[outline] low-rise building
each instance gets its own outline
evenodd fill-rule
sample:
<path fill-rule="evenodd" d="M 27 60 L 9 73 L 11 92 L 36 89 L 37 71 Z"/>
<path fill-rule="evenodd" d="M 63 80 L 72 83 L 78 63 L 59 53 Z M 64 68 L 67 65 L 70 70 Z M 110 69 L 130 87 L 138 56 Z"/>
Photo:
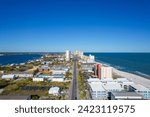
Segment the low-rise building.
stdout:
<path fill-rule="evenodd" d="M 41 64 L 48 66 L 49 65 L 53 63 L 52 61 L 42 61 Z"/>
<path fill-rule="evenodd" d="M 66 70 L 51 70 L 53 74 L 66 74 Z"/>
<path fill-rule="evenodd" d="M 132 81 L 130 81 L 126 78 L 118 78 L 114 80 L 119 83 L 119 85 L 120 83 L 122 87 L 127 91 L 129 91 L 129 86 L 135 83 Z"/>
<path fill-rule="evenodd" d="M 6 75 L 2 75 L 2 79 L 11 80 L 12 79 L 16 79 L 18 77 L 12 74 L 8 74 Z"/>
<path fill-rule="evenodd" d="M 0 74 L 4 74 L 4 71 L 0 71 Z"/>
<path fill-rule="evenodd" d="M 33 81 L 39 81 L 37 82 L 41 81 L 45 81 L 46 80 L 42 77 L 40 77 L 36 76 L 38 77 L 33 77 Z"/>
<path fill-rule="evenodd" d="M 65 75 L 63 74 L 53 74 L 52 77 L 52 82 L 63 82 L 65 79 Z"/>
<path fill-rule="evenodd" d="M 14 75 L 20 78 L 32 78 L 33 76 L 33 74 L 25 73 L 18 73 L 14 74 Z"/>
<path fill-rule="evenodd" d="M 105 84 L 106 83 L 110 83 L 115 82 L 113 83 L 117 82 L 111 78 L 106 78 L 108 79 L 102 78 L 100 81 Z"/>
<path fill-rule="evenodd" d="M 102 87 L 103 85 L 103 87 L 107 92 L 108 96 L 106 96 L 110 99 L 112 91 L 113 92 L 117 92 L 124 91 L 124 88 L 122 87 L 121 86 L 119 83 L 115 82 L 111 82 L 107 83 L 103 83 Z"/>
<path fill-rule="evenodd" d="M 138 84 L 133 84 L 129 86 L 129 91 L 138 93 L 138 94 L 142 95 L 144 99 L 150 99 L 150 89 L 147 88 L 142 85 Z"/>
<path fill-rule="evenodd" d="M 150 99 L 150 89 L 147 88 L 141 85 L 137 85 L 133 83 L 135 82 L 129 80 L 126 78 L 120 78 L 113 80 L 115 79 L 110 78 L 104 79 L 106 78 L 101 79 L 101 80 L 97 78 L 89 78 L 87 81 L 91 88 L 90 91 L 91 94 L 93 99 L 94 99 L 98 98 L 96 97 L 94 98 L 95 94 L 97 97 L 97 94 L 95 92 L 96 88 L 104 89 L 107 95 L 108 99 L 117 99 L 115 100 L 124 99 Z M 92 86 L 93 88 L 94 89 L 92 92 Z M 110 95 L 114 94 L 113 97 Z M 99 85 L 96 85 L 97 84 Z M 102 87 L 104 88 L 101 88 Z M 94 91 L 94 94 L 93 92 Z"/>
<path fill-rule="evenodd" d="M 143 98 L 143 96 L 139 94 L 138 94 L 135 92 L 112 92 L 111 95 L 111 100 L 142 100 Z"/>
<path fill-rule="evenodd" d="M 53 66 L 51 69 L 52 73 L 55 74 L 66 74 L 67 70 L 68 72 L 68 67 L 64 66 Z"/>
<path fill-rule="evenodd" d="M 102 83 L 100 82 L 91 82 L 93 83 L 89 83 L 90 87 L 90 93 L 93 100 L 102 100 L 107 99 L 107 94 L 106 90 L 102 87 Z"/>
<path fill-rule="evenodd" d="M 42 75 L 44 74 L 40 75 L 39 75 L 35 77 L 33 77 L 33 81 L 51 81 L 52 79 L 52 75 L 47 75 L 49 74 L 45 75 L 47 74 Z"/>
<path fill-rule="evenodd" d="M 60 94 L 60 88 L 58 87 L 51 87 L 48 92 L 50 94 L 57 96 Z"/>
<path fill-rule="evenodd" d="M 89 78 L 88 80 L 87 78 L 88 83 L 95 82 L 101 82 L 101 80 L 97 78 Z"/>
<path fill-rule="evenodd" d="M 46 65 L 44 65 L 40 67 L 39 70 L 41 72 L 45 72 L 43 71 L 47 72 L 50 71 L 50 67 Z"/>
<path fill-rule="evenodd" d="M 93 71 L 94 73 L 94 64 L 96 63 L 81 63 L 81 69 L 84 71 Z"/>
<path fill-rule="evenodd" d="M 119 83 L 115 82 L 110 82 L 108 83 L 103 83 L 103 85 L 104 89 L 108 91 L 109 92 L 116 92 L 123 91 L 124 90 Z"/>
<path fill-rule="evenodd" d="M 63 74 L 55 74 L 51 75 L 39 75 L 33 78 L 33 81 L 45 81 L 58 82 L 63 82 L 65 79 L 65 75 Z"/>

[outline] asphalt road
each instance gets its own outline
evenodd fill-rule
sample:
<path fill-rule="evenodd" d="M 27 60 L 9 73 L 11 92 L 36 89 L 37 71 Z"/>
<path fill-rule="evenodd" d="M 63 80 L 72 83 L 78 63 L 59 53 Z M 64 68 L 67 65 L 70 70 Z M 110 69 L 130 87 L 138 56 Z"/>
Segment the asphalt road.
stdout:
<path fill-rule="evenodd" d="M 77 92 L 78 88 L 78 84 L 76 83 L 78 83 L 77 78 L 77 60 L 74 60 L 73 73 L 72 84 L 71 91 L 71 95 L 70 99 L 73 100 L 77 100 L 78 98 L 78 94 L 77 96 L 78 90 Z"/>

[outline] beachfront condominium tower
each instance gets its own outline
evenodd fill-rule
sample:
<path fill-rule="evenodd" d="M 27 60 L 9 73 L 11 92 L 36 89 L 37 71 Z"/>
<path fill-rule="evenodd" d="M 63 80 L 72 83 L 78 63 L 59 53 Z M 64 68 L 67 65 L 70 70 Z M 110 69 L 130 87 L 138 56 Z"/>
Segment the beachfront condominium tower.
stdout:
<path fill-rule="evenodd" d="M 101 68 L 101 78 L 112 78 L 112 67 L 109 67 L 105 66 L 107 67 L 103 66 Z"/>
<path fill-rule="evenodd" d="M 95 76 L 96 74 L 98 78 L 101 79 L 101 65 L 100 64 L 96 64 L 95 67 Z"/>
<path fill-rule="evenodd" d="M 70 61 L 71 53 L 69 50 L 66 50 L 66 61 Z"/>
<path fill-rule="evenodd" d="M 104 66 L 103 66 L 100 64 L 96 64 L 94 70 L 95 75 L 100 79 L 107 78 L 112 78 L 112 67 Z"/>

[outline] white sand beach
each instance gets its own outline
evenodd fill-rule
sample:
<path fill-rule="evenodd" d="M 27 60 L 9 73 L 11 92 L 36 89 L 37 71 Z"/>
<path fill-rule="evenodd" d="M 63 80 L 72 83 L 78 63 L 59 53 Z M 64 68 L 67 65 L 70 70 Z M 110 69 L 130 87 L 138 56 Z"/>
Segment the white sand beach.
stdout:
<path fill-rule="evenodd" d="M 120 76 L 127 78 L 128 80 L 132 80 L 134 83 L 143 85 L 144 86 L 150 89 L 150 80 L 140 76 L 130 73 L 118 70 L 114 68 L 113 67 L 113 72 Z"/>

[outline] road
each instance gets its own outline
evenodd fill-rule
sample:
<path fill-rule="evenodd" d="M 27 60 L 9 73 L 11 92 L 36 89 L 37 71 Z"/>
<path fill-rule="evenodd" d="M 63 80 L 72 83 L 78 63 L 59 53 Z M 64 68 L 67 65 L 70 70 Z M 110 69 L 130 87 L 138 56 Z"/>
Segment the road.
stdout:
<path fill-rule="evenodd" d="M 73 72 L 73 76 L 71 86 L 71 92 L 70 99 L 73 100 L 77 100 L 79 96 L 78 95 L 78 87 L 77 74 L 77 59 L 74 59 Z"/>

